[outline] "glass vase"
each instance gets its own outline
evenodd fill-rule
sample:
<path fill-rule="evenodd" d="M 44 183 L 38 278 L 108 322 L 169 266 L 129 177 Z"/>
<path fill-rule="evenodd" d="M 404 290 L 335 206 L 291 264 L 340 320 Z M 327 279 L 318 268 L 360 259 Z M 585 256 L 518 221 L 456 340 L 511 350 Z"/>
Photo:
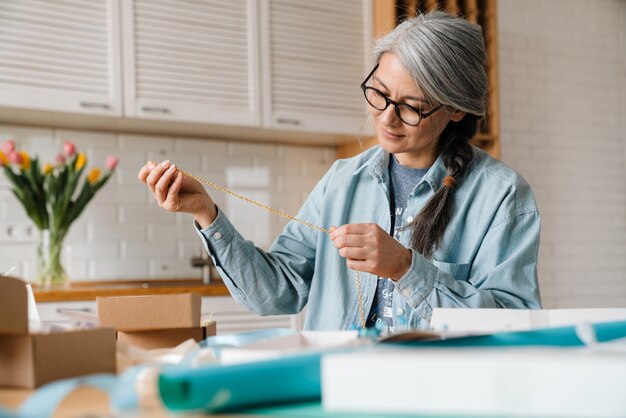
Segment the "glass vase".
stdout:
<path fill-rule="evenodd" d="M 37 248 L 36 272 L 38 284 L 44 288 L 57 287 L 68 286 L 68 277 L 62 263 L 61 255 L 63 247 L 63 235 L 54 233 L 48 230 L 41 230 L 39 236 L 39 240 Z"/>

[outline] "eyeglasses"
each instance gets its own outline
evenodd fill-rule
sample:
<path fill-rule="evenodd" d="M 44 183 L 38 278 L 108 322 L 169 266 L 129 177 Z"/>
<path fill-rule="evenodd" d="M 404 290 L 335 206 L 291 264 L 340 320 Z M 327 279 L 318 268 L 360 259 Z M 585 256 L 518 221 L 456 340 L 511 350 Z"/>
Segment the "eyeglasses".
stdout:
<path fill-rule="evenodd" d="M 366 84 L 378 67 L 377 64 L 360 86 L 369 105 L 375 109 L 381 111 L 386 110 L 390 104 L 393 104 L 396 116 L 404 123 L 410 126 L 416 126 L 420 124 L 422 120 L 430 116 L 444 106 L 440 105 L 428 112 L 424 112 L 406 103 L 396 102 L 388 97 L 379 90 Z"/>

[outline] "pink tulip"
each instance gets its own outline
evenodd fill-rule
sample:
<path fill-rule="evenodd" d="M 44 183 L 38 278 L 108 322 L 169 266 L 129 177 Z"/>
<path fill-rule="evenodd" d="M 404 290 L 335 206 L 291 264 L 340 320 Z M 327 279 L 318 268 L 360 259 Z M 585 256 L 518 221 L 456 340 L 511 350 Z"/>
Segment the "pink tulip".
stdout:
<path fill-rule="evenodd" d="M 8 154 L 8 158 L 10 162 L 17 165 L 21 165 L 23 161 L 22 157 L 19 153 L 14 150 L 9 153 Z"/>
<path fill-rule="evenodd" d="M 110 171 L 113 171 L 116 167 L 119 161 L 120 160 L 116 157 L 112 156 L 109 156 L 106 158 L 105 165 Z"/>
<path fill-rule="evenodd" d="M 12 140 L 7 140 L 2 144 L 1 149 L 6 155 L 8 155 L 13 152 L 15 151 L 15 142 Z"/>
<path fill-rule="evenodd" d="M 58 154 L 55 159 L 55 163 L 58 165 L 60 165 L 65 164 L 66 160 L 64 156 L 62 154 Z"/>
<path fill-rule="evenodd" d="M 64 152 L 66 156 L 70 157 L 74 155 L 76 151 L 76 148 L 74 143 L 67 141 L 65 141 L 64 144 Z"/>

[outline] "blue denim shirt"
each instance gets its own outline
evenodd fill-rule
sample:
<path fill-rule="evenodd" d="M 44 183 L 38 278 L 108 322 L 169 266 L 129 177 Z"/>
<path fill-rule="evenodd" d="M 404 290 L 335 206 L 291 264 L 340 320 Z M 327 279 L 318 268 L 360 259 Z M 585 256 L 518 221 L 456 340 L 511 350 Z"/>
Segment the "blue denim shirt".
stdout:
<path fill-rule="evenodd" d="M 428 328 L 433 307 L 484 308 L 541 308 L 536 269 L 539 242 L 540 220 L 533 194 L 527 182 L 514 170 L 475 147 L 475 157 L 467 172 L 454 189 L 453 214 L 440 246 L 429 260 L 413 250 L 411 269 L 396 283 L 393 299 L 394 327 Z M 308 305 L 305 323 L 305 329 L 349 329 L 360 322 L 355 273 L 348 268 L 327 234 L 292 221 L 277 238 L 268 252 L 256 247 L 238 233 L 221 210 L 212 224 L 198 232 L 231 294 L 240 303 L 260 315 L 295 314 Z M 325 228 L 351 223 L 377 223 L 387 232 L 390 228 L 388 162 L 389 154 L 377 146 L 352 158 L 337 160 L 315 187 L 297 215 L 298 218 Z M 445 168 L 440 156 L 408 197 L 406 216 L 417 213 L 440 186 L 445 175 Z M 376 287 L 377 276 L 361 272 L 364 311 L 369 312 Z M 409 247 L 410 232 L 409 228 L 401 233 L 400 242 Z"/>

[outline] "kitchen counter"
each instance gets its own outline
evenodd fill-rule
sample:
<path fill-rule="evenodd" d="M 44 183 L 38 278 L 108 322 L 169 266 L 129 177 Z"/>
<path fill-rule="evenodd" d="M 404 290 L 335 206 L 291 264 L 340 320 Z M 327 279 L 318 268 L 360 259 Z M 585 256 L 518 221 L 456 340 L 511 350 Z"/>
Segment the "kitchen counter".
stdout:
<path fill-rule="evenodd" d="M 202 296 L 227 296 L 231 295 L 221 280 L 216 280 L 209 284 L 205 284 L 199 279 L 185 279 L 157 280 L 152 279 L 148 280 L 110 280 L 79 282 L 71 282 L 66 286 L 46 289 L 33 285 L 36 302 L 78 301 L 93 300 L 100 296 L 129 296 L 159 294 L 196 293 Z"/>

